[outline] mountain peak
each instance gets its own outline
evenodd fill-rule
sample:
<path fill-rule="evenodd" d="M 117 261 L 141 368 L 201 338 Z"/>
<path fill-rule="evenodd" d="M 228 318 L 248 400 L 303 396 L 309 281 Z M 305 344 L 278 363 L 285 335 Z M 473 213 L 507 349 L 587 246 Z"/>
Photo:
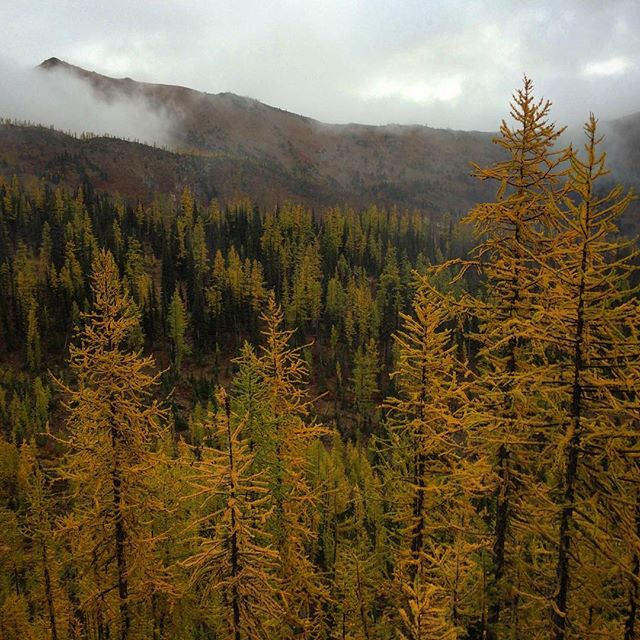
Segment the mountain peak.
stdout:
<path fill-rule="evenodd" d="M 66 67 L 70 66 L 68 63 L 56 57 L 52 57 L 45 60 L 39 65 L 40 68 L 49 69 L 59 67 Z"/>
<path fill-rule="evenodd" d="M 259 200 L 273 204 L 291 197 L 319 206 L 349 201 L 356 203 L 392 203 L 433 210 L 463 210 L 480 198 L 477 187 L 468 176 L 467 158 L 483 163 L 492 152 L 489 134 L 460 134 L 414 126 L 330 125 L 229 92 L 212 94 L 178 86 L 134 81 L 130 78 L 115 78 L 100 74 L 52 57 L 41 63 L 39 67 L 43 72 L 67 73 L 87 83 L 97 110 L 122 101 L 120 113 L 134 106 L 137 113 L 149 113 L 161 121 L 163 139 L 183 153 L 205 158 L 202 171 L 218 176 L 219 193 L 246 190 L 252 185 L 251 192 L 260 193 Z M 449 181 L 459 178 L 460 189 L 441 188 L 445 196 L 438 200 L 432 195 L 429 181 L 443 166 L 450 167 L 446 174 Z M 241 170 L 239 183 L 223 172 L 236 173 Z M 113 183 L 121 184 L 123 180 L 114 178 Z M 81 88 L 73 84 L 74 93 Z"/>

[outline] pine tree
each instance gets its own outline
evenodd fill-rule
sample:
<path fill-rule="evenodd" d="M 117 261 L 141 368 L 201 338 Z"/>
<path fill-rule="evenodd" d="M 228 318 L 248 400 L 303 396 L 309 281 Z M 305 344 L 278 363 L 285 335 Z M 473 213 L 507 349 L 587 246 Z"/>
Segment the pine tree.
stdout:
<path fill-rule="evenodd" d="M 402 286 L 399 268 L 395 250 L 391 247 L 387 252 L 385 260 L 384 268 L 380 276 L 380 279 L 376 302 L 380 319 L 380 328 L 385 349 L 390 342 L 393 334 L 398 328 L 399 324 L 400 313 L 402 310 Z"/>
<path fill-rule="evenodd" d="M 27 362 L 29 369 L 33 372 L 37 372 L 41 365 L 41 356 L 40 333 L 38 325 L 37 309 L 37 305 L 35 299 L 30 306 L 27 319 Z"/>
<path fill-rule="evenodd" d="M 205 296 L 209 313 L 214 317 L 218 316 L 222 313 L 223 307 L 223 295 L 227 287 L 227 275 L 224 258 L 221 251 L 219 249 L 215 255 L 211 271 L 211 285 L 205 290 Z"/>

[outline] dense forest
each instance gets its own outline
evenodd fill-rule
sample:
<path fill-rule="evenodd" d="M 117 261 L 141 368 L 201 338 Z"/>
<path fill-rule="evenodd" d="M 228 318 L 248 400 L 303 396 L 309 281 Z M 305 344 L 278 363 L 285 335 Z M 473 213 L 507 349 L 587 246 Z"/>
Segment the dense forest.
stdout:
<path fill-rule="evenodd" d="M 289 202 L 268 211 L 247 199 L 201 202 L 190 189 L 135 202 L 94 190 L 89 182 L 75 190 L 46 179 L 0 177 L 0 632 L 2 640 L 269 639 L 635 639 L 640 637 L 640 302 L 640 264 L 636 241 L 620 235 L 617 225 L 633 196 L 610 182 L 595 117 L 586 122 L 580 147 L 561 147 L 548 102 L 536 99 L 526 78 L 496 139 L 504 158 L 492 166 L 474 166 L 474 176 L 495 186 L 495 199 L 475 206 L 460 223 L 448 216 L 372 207 L 359 212 L 342 206 L 318 213 Z"/>

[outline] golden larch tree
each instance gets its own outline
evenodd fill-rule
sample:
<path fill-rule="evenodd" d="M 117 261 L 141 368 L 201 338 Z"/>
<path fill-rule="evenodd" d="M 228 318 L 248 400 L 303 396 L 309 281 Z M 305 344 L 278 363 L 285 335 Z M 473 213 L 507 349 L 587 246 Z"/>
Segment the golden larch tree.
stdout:
<path fill-rule="evenodd" d="M 200 459 L 195 462 L 189 481 L 194 490 L 189 497 L 202 503 L 201 512 L 189 527 L 198 529 L 195 553 L 183 563 L 192 572 L 191 584 L 199 587 L 206 604 L 222 610 L 222 636 L 231 640 L 270 639 L 281 613 L 277 599 L 278 587 L 274 572 L 278 555 L 264 526 L 269 514 L 268 486 L 263 473 L 253 471 L 255 454 L 251 453 L 248 442 L 242 435 L 247 423 L 232 416 L 230 399 L 221 388 L 217 395 L 218 412 L 208 417 L 207 430 L 219 448 L 204 445 L 200 450 Z"/>
<path fill-rule="evenodd" d="M 548 442 L 552 450 L 544 457 L 556 462 L 553 487 L 555 542 L 555 578 L 551 616 L 555 640 L 617 633 L 620 615 L 607 593 L 612 590 L 611 561 L 627 573 L 639 554 L 636 518 L 638 472 L 634 460 L 637 450 L 639 361 L 638 320 L 639 316 L 637 295 L 628 287 L 638 269 L 632 241 L 617 238 L 617 222 L 633 197 L 618 185 L 601 190 L 602 177 L 606 176 L 605 154 L 600 151 L 596 120 L 592 115 L 585 126 L 586 141 L 583 154 L 571 153 L 567 195 L 561 202 L 551 201 L 553 217 L 560 222 L 560 230 L 545 261 L 547 288 L 537 316 L 538 339 L 546 341 L 550 364 L 547 369 L 549 424 L 560 425 Z M 631 578 L 629 610 L 634 609 L 635 578 Z M 596 590 L 599 614 L 588 608 Z"/>
<path fill-rule="evenodd" d="M 406 624 L 418 625 L 422 629 L 441 629 L 444 637 L 457 637 L 464 623 L 476 615 L 470 596 L 478 576 L 472 556 L 478 551 L 478 531 L 472 504 L 485 490 L 483 483 L 490 470 L 484 458 L 471 456 L 467 450 L 471 437 L 464 414 L 469 403 L 468 392 L 471 373 L 457 357 L 458 347 L 454 338 L 453 301 L 433 289 L 426 277 L 417 275 L 417 287 L 411 315 L 401 314 L 403 325 L 395 337 L 398 359 L 393 375 L 399 394 L 384 401 L 390 433 L 391 454 L 396 478 L 396 518 L 400 526 L 396 576 L 408 601 L 400 601 L 397 608 Z M 441 604 L 432 606 L 436 599 Z"/>
<path fill-rule="evenodd" d="M 323 625 L 323 611 L 328 598 L 328 590 L 309 554 L 310 544 L 315 537 L 314 520 L 318 506 L 318 488 L 311 485 L 309 469 L 310 461 L 309 451 L 312 444 L 330 431 L 314 422 L 310 411 L 312 402 L 308 397 L 309 370 L 301 354 L 302 348 L 289 345 L 294 331 L 285 329 L 282 308 L 276 303 L 274 295 L 270 293 L 265 310 L 261 317 L 265 325 L 260 351 L 252 356 L 252 367 L 261 387 L 261 425 L 259 437 L 254 440 L 256 455 L 268 478 L 272 508 L 272 514 L 267 523 L 267 529 L 272 533 L 278 553 L 278 574 L 281 584 L 281 597 L 285 620 L 290 629 L 284 635 L 303 638 L 315 637 Z"/>
<path fill-rule="evenodd" d="M 97 620 L 96 624 L 122 640 L 145 634 L 143 604 L 161 581 L 155 581 L 162 570 L 153 557 L 154 542 L 147 516 L 160 506 L 150 489 L 149 480 L 160 460 L 154 452 L 154 445 L 163 428 L 164 413 L 152 396 L 159 377 L 153 370 L 153 360 L 129 349 L 129 339 L 139 323 L 137 308 L 121 282 L 115 261 L 109 251 L 99 251 L 95 257 L 91 276 L 93 299 L 93 308 L 82 316 L 83 324 L 70 348 L 69 367 L 76 380 L 74 387 L 58 380 L 67 413 L 67 437 L 61 440 L 68 449 L 59 471 L 69 486 L 70 513 L 61 520 L 58 533 L 70 543 L 84 588 L 82 604 Z"/>
<path fill-rule="evenodd" d="M 463 269 L 478 268 L 484 284 L 484 293 L 480 298 L 465 294 L 460 302 L 474 319 L 467 336 L 472 345 L 472 365 L 478 376 L 469 412 L 479 438 L 479 446 L 491 459 L 494 471 L 493 503 L 489 517 L 491 560 L 486 595 L 488 605 L 486 631 L 489 638 L 499 635 L 503 610 L 509 605 L 513 618 L 520 599 L 514 594 L 518 561 L 528 555 L 516 551 L 527 543 L 523 538 L 531 535 L 513 524 L 527 520 L 523 494 L 527 489 L 538 463 L 536 434 L 541 427 L 536 404 L 536 369 L 540 362 L 540 346 L 532 339 L 531 318 L 542 289 L 540 282 L 540 258 L 548 249 L 548 238 L 553 236 L 556 224 L 548 203 L 562 196 L 563 163 L 568 151 L 555 149 L 561 132 L 549 120 L 550 102 L 534 98 L 532 81 L 525 77 L 523 88 L 517 91 L 510 106 L 515 127 L 503 120 L 496 143 L 506 152 L 507 159 L 485 168 L 474 167 L 478 179 L 495 181 L 498 186 L 495 200 L 475 206 L 464 220 L 472 224 L 481 241 L 474 250 L 473 259 L 464 263 Z"/>

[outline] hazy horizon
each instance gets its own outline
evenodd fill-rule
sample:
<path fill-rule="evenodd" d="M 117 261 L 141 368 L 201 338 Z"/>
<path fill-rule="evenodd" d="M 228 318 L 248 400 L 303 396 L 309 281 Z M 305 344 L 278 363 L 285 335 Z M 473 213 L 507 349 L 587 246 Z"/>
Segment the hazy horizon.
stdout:
<path fill-rule="evenodd" d="M 0 50 L 4 69 L 27 69 L 52 56 L 105 75 L 187 87 L 211 93 L 229 92 L 253 98 L 269 105 L 329 123 L 414 124 L 462 130 L 495 131 L 508 113 L 505 106 L 525 73 L 535 82 L 536 94 L 554 102 L 554 120 L 571 125 L 585 120 L 591 110 L 602 119 L 614 119 L 640 110 L 640 46 L 635 34 L 640 26 L 640 4 L 629 0 L 614 0 L 602 6 L 594 1 L 569 0 L 560 7 L 549 0 L 521 2 L 516 6 L 506 1 L 400 2 L 389 7 L 382 0 L 327 2 L 317 6 L 284 0 L 268 3 L 252 0 L 233 4 L 197 1 L 187 7 L 178 3 L 129 3 L 119 0 L 109 4 L 61 2 L 49 7 L 30 0 L 0 8 L 0 17 L 7 31 L 4 42 L 12 45 Z"/>

